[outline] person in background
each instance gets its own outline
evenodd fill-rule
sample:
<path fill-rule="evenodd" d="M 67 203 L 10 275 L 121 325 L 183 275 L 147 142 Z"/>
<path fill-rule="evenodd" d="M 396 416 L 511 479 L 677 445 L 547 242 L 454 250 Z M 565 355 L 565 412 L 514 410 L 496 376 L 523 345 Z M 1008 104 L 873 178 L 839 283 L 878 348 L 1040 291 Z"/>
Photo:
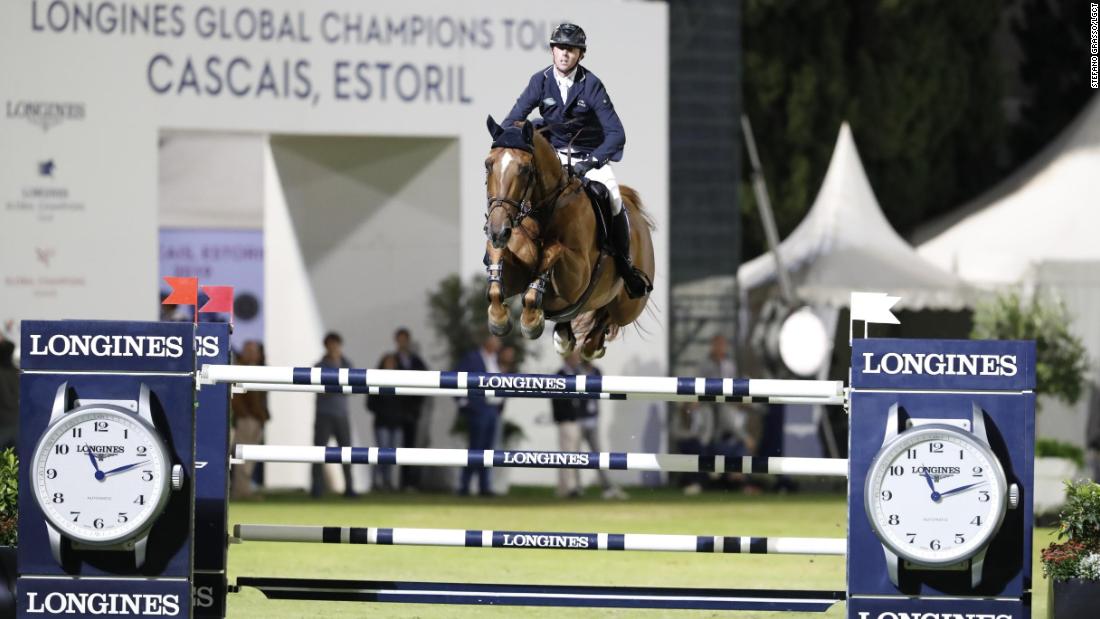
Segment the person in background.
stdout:
<path fill-rule="evenodd" d="M 347 396 L 343 394 L 319 393 L 316 398 L 313 444 L 317 446 L 326 446 L 331 438 L 335 437 L 338 447 L 351 446 L 350 428 Z M 343 355 L 343 339 L 337 332 L 329 332 L 323 339 L 325 354 L 314 367 L 335 369 L 352 367 L 352 362 Z M 324 481 L 323 464 L 312 464 L 311 475 L 311 495 L 318 499 L 324 492 Z M 350 464 L 344 464 L 342 468 L 345 482 L 345 496 L 350 498 L 358 495 L 354 490 Z"/>
<path fill-rule="evenodd" d="M 398 406 L 400 410 L 401 432 L 399 444 L 393 446 L 412 448 L 429 446 L 425 439 L 422 444 L 417 441 L 428 436 L 421 437 L 419 430 L 425 398 L 417 396 L 404 396 L 398 399 Z M 422 359 L 413 349 L 410 331 L 404 327 L 399 327 L 394 334 L 395 350 L 392 354 L 396 360 L 396 369 L 424 371 L 428 368 Z M 421 467 L 401 466 L 399 473 L 399 485 L 401 490 L 420 490 Z"/>
<path fill-rule="evenodd" d="M 469 449 L 478 450 L 493 449 L 498 430 L 503 402 L 500 398 L 470 397 L 458 398 L 459 414 L 465 418 L 468 431 Z M 457 371 L 500 373 L 498 356 L 501 346 L 500 339 L 485 332 L 481 334 L 481 343 L 479 347 L 467 353 L 460 362 Z M 483 467 L 468 467 L 462 469 L 458 494 L 463 496 L 470 495 L 472 477 L 477 471 L 479 495 L 492 496 L 490 469 Z"/>
<path fill-rule="evenodd" d="M 231 405 L 233 424 L 234 446 L 238 444 L 261 444 L 263 440 L 263 426 L 269 418 L 267 402 L 267 393 L 263 391 L 250 391 L 232 395 Z M 252 476 L 255 462 L 247 462 L 233 466 L 231 480 L 231 498 L 241 500 L 258 498 L 253 489 Z M 266 364 L 261 342 L 249 340 L 243 344 L 240 354 L 235 358 L 238 365 L 258 366 Z"/>
<path fill-rule="evenodd" d="M 16 447 L 18 439 L 19 405 L 19 374 L 13 360 L 15 348 L 14 343 L 0 336 L 0 449 L 11 447 Z"/>
<path fill-rule="evenodd" d="M 373 424 L 376 447 L 383 449 L 394 448 L 402 445 L 404 407 L 401 402 L 408 396 L 384 395 L 367 395 L 366 408 L 375 415 Z M 393 479 L 392 471 L 393 465 L 381 463 L 373 467 L 373 486 L 381 491 L 392 491 L 397 489 Z M 392 354 L 384 357 L 380 365 L 380 369 L 398 369 L 398 359 Z"/>
<path fill-rule="evenodd" d="M 589 451 L 596 452 L 602 451 L 599 435 L 599 399 L 555 399 L 551 401 L 554 421 L 558 425 L 560 449 L 564 451 L 580 451 L 582 442 L 587 444 Z M 602 375 L 599 369 L 591 364 L 582 360 L 578 349 L 563 358 L 563 364 L 557 373 L 566 376 L 579 375 L 598 376 Z M 563 497 L 579 497 L 584 493 L 580 480 L 580 471 L 576 469 L 560 469 L 557 495 Z M 606 470 L 598 469 L 597 472 L 603 492 L 603 499 L 625 499 L 629 497 L 618 486 L 612 483 Z"/>
<path fill-rule="evenodd" d="M 757 442 L 748 427 L 750 405 L 744 405 L 721 402 L 704 403 L 702 410 L 712 415 L 712 443 L 710 447 L 711 454 L 734 457 L 751 456 L 756 452 Z M 730 354 L 728 340 L 724 335 L 716 335 L 712 339 L 707 359 L 700 365 L 700 375 L 704 377 L 717 378 L 735 378 L 737 374 L 737 367 Z M 759 492 L 759 488 L 748 483 L 744 475 L 740 473 L 728 473 L 725 481 L 739 486 L 743 485 L 746 492 L 754 493 Z"/>
<path fill-rule="evenodd" d="M 704 455 L 706 451 L 706 446 L 710 444 L 713 432 L 713 415 L 702 407 L 702 403 L 696 402 L 686 402 L 677 408 L 670 426 L 670 438 L 677 453 L 696 455 Z M 695 495 L 700 493 L 706 480 L 706 473 L 684 473 L 681 478 L 684 495 Z"/>

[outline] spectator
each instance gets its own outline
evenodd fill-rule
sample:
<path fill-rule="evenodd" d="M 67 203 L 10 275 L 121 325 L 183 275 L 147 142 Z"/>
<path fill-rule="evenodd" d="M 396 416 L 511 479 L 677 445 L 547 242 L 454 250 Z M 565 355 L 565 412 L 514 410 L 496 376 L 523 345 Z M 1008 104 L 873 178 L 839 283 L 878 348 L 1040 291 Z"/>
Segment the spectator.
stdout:
<path fill-rule="evenodd" d="M 501 399 L 472 396 L 465 398 L 458 398 L 459 414 L 465 418 L 468 431 L 469 449 L 476 450 L 493 449 L 499 425 L 502 403 Z M 476 349 L 468 352 L 459 364 L 458 371 L 500 373 L 498 355 L 501 346 L 499 338 L 483 332 L 480 346 Z M 471 481 L 475 470 L 477 471 L 479 493 L 483 496 L 493 496 L 490 481 L 490 469 L 481 466 L 462 469 L 458 494 L 465 496 L 470 494 Z"/>
<path fill-rule="evenodd" d="M 19 374 L 13 362 L 15 347 L 14 343 L 0 336 L 0 449 L 16 446 L 18 439 L 19 405 Z"/>
<path fill-rule="evenodd" d="M 677 452 L 685 454 L 704 455 L 706 446 L 710 443 L 713 432 L 713 415 L 697 402 L 688 402 L 677 408 L 670 426 L 670 437 Z M 686 473 L 681 478 L 684 494 L 693 495 L 701 493 L 707 475 L 700 473 Z"/>
<path fill-rule="evenodd" d="M 418 396 L 403 396 L 398 400 L 401 416 L 401 437 L 398 446 L 409 448 L 429 446 L 426 441 L 421 445 L 418 441 L 421 436 L 419 430 L 425 398 Z M 420 356 L 415 353 L 412 346 L 411 335 L 407 328 L 401 327 L 394 332 L 394 339 L 396 350 L 392 353 L 396 359 L 396 369 L 424 371 L 428 368 Z M 421 467 L 401 466 L 399 471 L 400 489 L 405 490 L 420 490 Z M 423 438 L 427 439 L 427 432 Z"/>
<path fill-rule="evenodd" d="M 402 445 L 404 407 L 402 402 L 409 396 L 383 395 L 368 395 L 366 402 L 367 409 L 374 414 L 374 426 L 375 443 L 378 448 L 394 448 Z M 373 483 L 375 488 L 385 491 L 392 491 L 396 489 L 392 475 L 392 464 L 379 464 L 373 468 Z M 396 355 L 391 354 L 384 357 L 380 366 L 383 369 L 398 369 L 398 361 Z"/>
<path fill-rule="evenodd" d="M 267 402 L 267 393 L 263 391 L 251 391 L 233 395 L 231 402 L 234 436 L 234 444 L 261 444 L 263 440 L 263 426 L 269 418 Z M 235 465 L 232 470 L 231 496 L 235 499 L 247 499 L 258 498 L 253 489 L 252 478 L 255 462 L 247 462 Z M 238 365 L 260 366 L 266 364 L 262 344 L 254 339 L 244 343 L 236 361 Z"/>
<path fill-rule="evenodd" d="M 351 446 L 347 398 L 345 394 L 319 393 L 316 398 L 313 444 L 317 446 L 326 446 L 331 438 L 335 437 L 338 447 Z M 324 337 L 323 342 L 326 352 L 314 367 L 334 369 L 352 367 L 352 362 L 343 356 L 343 339 L 338 333 L 330 332 Z M 312 464 L 311 495 L 316 498 L 322 496 L 324 489 L 323 464 Z M 344 495 L 349 498 L 357 496 L 353 484 L 350 465 L 342 465 L 345 484 Z"/>
<path fill-rule="evenodd" d="M 751 456 L 756 452 L 757 442 L 748 427 L 750 405 L 745 405 L 720 402 L 711 402 L 704 405 L 704 409 L 712 416 L 712 442 L 709 446 L 711 454 L 734 457 Z M 701 364 L 700 373 L 703 377 L 722 378 L 734 378 L 737 374 L 736 365 L 729 353 L 728 339 L 723 334 L 712 337 L 710 350 L 707 359 Z M 738 485 L 745 484 L 745 476 L 740 473 L 728 473 L 726 481 Z M 757 492 L 760 488 L 750 485 L 745 485 L 746 492 Z"/>
<path fill-rule="evenodd" d="M 599 435 L 599 399 L 553 399 L 552 403 L 554 422 L 558 424 L 560 448 L 563 451 L 580 451 L 582 441 L 587 444 L 589 451 L 598 452 L 602 451 Z M 558 375 L 601 375 L 599 369 L 589 363 L 583 362 L 578 350 L 563 358 L 563 365 L 558 371 Z M 579 497 L 583 492 L 580 480 L 580 471 L 576 469 L 559 469 L 558 496 Z M 612 483 L 606 470 L 598 469 L 597 473 L 602 487 L 604 499 L 625 499 L 629 497 L 619 487 Z"/>

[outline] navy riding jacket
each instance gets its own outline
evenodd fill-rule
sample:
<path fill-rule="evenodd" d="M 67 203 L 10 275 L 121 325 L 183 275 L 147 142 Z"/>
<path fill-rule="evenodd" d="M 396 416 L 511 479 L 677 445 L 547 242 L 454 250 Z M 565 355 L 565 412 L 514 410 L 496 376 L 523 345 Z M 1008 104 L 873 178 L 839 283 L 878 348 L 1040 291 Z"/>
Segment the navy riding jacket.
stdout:
<path fill-rule="evenodd" d="M 608 161 L 620 161 L 625 143 L 625 131 L 604 86 L 597 76 L 578 64 L 572 88 L 567 93 L 567 100 L 562 102 L 558 85 L 555 79 L 553 65 L 534 74 L 503 123 L 504 127 L 512 126 L 513 122 L 525 120 L 537 105 L 545 122 L 549 127 L 548 136 L 555 149 L 565 150 L 572 140 L 573 151 L 591 155 L 600 167 Z"/>

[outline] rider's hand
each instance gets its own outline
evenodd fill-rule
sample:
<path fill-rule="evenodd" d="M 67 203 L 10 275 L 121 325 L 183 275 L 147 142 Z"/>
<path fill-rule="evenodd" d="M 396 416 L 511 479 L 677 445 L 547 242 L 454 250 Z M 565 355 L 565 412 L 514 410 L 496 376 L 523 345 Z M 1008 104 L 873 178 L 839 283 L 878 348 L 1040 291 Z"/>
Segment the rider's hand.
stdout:
<path fill-rule="evenodd" d="M 575 162 L 573 165 L 574 174 L 579 177 L 583 177 L 586 173 L 597 166 L 596 161 L 592 159 L 584 159 Z"/>

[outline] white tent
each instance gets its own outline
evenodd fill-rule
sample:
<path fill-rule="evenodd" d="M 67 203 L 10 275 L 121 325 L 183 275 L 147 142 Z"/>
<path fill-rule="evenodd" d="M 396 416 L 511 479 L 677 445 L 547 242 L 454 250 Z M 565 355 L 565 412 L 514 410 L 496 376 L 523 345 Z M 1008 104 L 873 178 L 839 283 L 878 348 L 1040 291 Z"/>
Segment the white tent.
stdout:
<path fill-rule="evenodd" d="M 1100 125 L 1100 97 L 1094 96 L 1079 116 L 1058 137 L 1027 164 L 1001 184 L 956 211 L 917 230 L 912 239 L 923 258 L 973 283 L 991 285 L 1020 283 L 1039 263 L 1055 261 L 1100 261 Z"/>
<path fill-rule="evenodd" d="M 969 288 L 956 277 L 922 260 L 908 243 L 896 233 L 883 214 L 867 178 L 848 124 L 844 123 L 841 127 L 826 175 L 813 205 L 802 222 L 779 246 L 779 253 L 801 300 L 818 307 L 846 307 L 852 290 L 869 290 L 885 292 L 902 297 L 897 309 L 960 309 L 970 304 Z M 742 292 L 754 297 L 776 285 L 776 265 L 771 253 L 766 253 L 740 266 L 738 276 Z M 732 287 L 732 277 L 716 276 L 677 287 L 677 294 Z"/>
<path fill-rule="evenodd" d="M 912 238 L 921 256 L 975 285 L 989 287 L 1017 285 L 1063 300 L 1073 320 L 1070 328 L 1082 340 L 1094 364 L 1089 377 L 1094 386 L 1100 383 L 1100 368 L 1094 362 L 1100 358 L 1100 324 L 1094 318 L 1100 310 L 1100 96 L 1095 96 L 1053 142 L 1005 181 L 954 212 L 917 230 Z M 1090 398 L 1088 393 L 1073 407 L 1048 398 L 1043 400 L 1043 414 L 1039 416 L 1038 435 L 1083 445 Z"/>

